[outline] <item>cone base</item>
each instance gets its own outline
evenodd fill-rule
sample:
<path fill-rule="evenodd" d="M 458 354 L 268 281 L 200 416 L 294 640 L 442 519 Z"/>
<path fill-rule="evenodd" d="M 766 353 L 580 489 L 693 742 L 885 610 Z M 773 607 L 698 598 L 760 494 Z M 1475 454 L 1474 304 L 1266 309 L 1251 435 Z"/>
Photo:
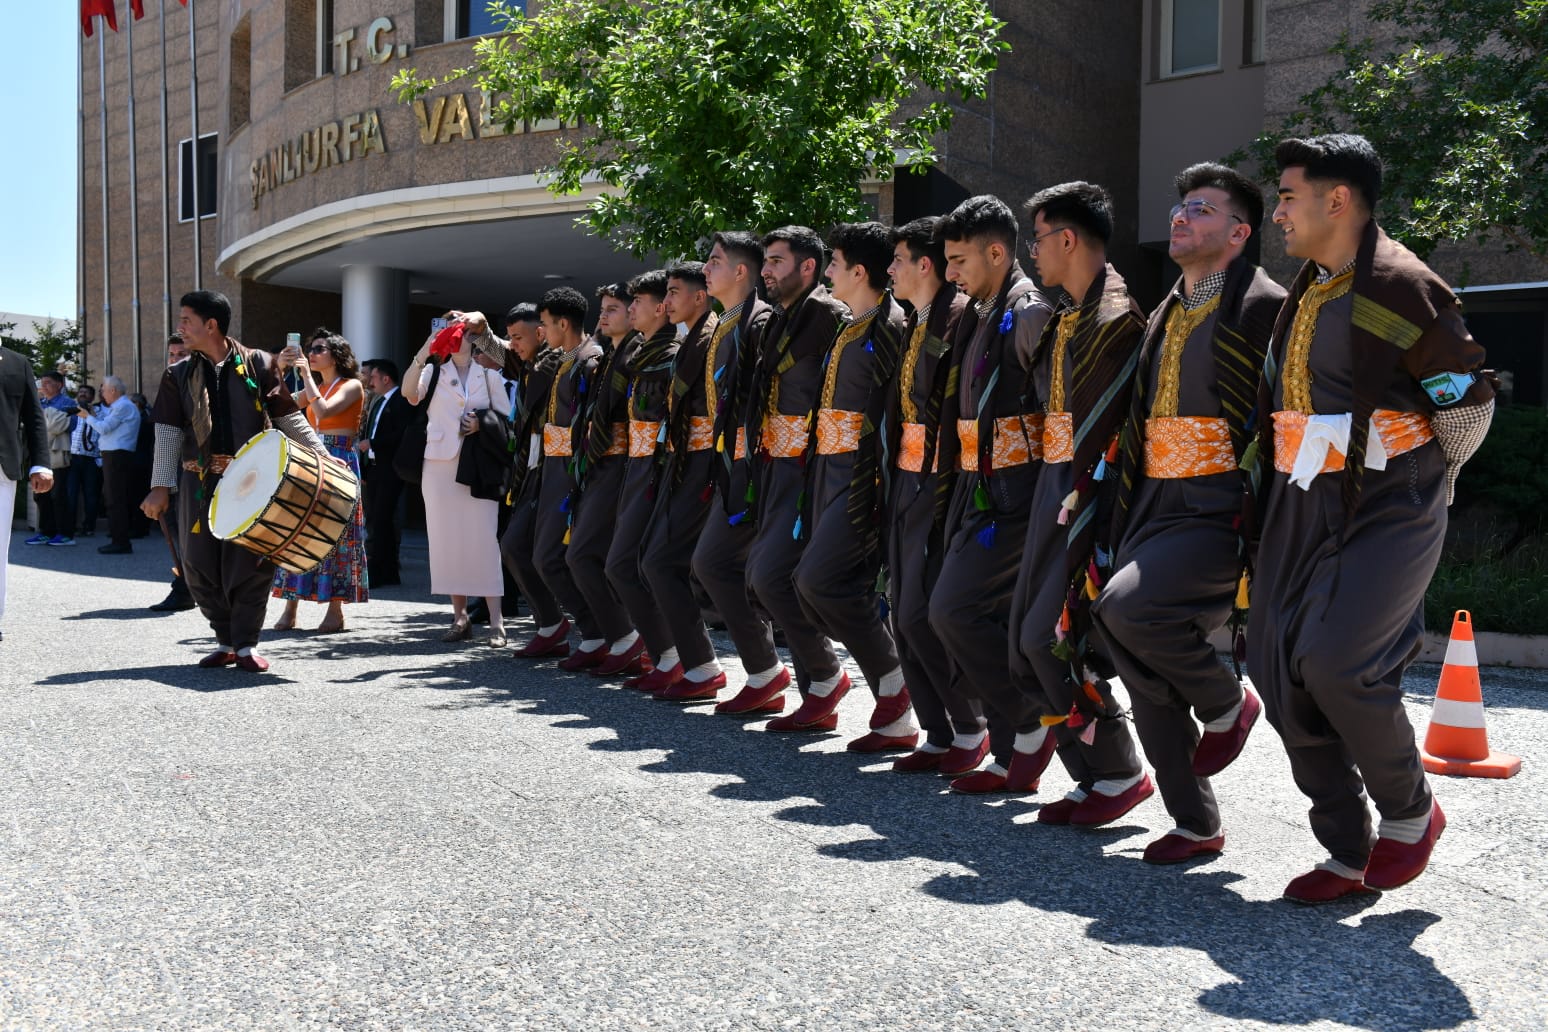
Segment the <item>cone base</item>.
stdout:
<path fill-rule="evenodd" d="M 1421 758 L 1424 769 L 1431 774 L 1503 779 L 1514 776 L 1521 768 L 1521 758 L 1507 754 L 1491 752 L 1487 758 L 1477 760 L 1455 759 L 1434 756 L 1421 750 Z"/>

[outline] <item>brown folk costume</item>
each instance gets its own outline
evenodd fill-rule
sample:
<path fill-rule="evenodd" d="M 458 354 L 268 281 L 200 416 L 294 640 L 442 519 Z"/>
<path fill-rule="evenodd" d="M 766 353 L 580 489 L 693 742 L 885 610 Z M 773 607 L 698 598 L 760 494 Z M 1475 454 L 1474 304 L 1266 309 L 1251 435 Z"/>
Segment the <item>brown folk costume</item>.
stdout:
<path fill-rule="evenodd" d="M 942 566 L 929 601 L 929 620 L 949 658 L 952 670 L 947 690 L 957 695 L 951 711 L 968 720 L 985 706 L 992 710 L 991 728 L 995 760 L 1003 766 L 1010 763 L 1014 734 L 1037 729 L 1042 708 L 1012 683 L 1006 639 L 1014 629 L 1012 603 L 1031 499 L 1041 471 L 1037 420 L 1022 419 L 1033 411 L 1023 406 L 1022 384 L 1052 306 L 1017 265 L 1013 265 L 997 297 L 981 312 L 970 303 L 961 320 L 951 362 L 959 369 L 955 426 L 942 425 L 942 435 L 952 434 L 960 468 L 945 519 Z"/>
<path fill-rule="evenodd" d="M 1079 307 L 1066 307 L 1046 325 L 1028 391 L 1046 408 L 1043 467 L 1031 505 L 1031 518 L 1017 582 L 1013 612 L 1012 663 L 1024 687 L 1054 717 L 1070 718 L 1056 727 L 1062 761 L 1084 791 L 1097 781 L 1130 779 L 1143 771 L 1133 741 L 1107 686 L 1098 679 L 1090 686 L 1101 702 L 1096 702 L 1073 676 L 1072 661 L 1055 652 L 1056 646 L 1079 646 L 1082 660 L 1086 657 L 1079 624 L 1060 642 L 1055 634 L 1066 604 L 1073 571 L 1086 569 L 1086 561 L 1071 558 L 1090 555 L 1097 525 L 1097 468 L 1107 453 L 1127 412 L 1145 321 L 1124 280 L 1110 264 L 1096 277 Z"/>
<path fill-rule="evenodd" d="M 659 332 L 629 348 L 621 361 L 615 361 L 612 376 L 623 379 L 628 428 L 628 449 L 606 562 L 606 575 L 616 597 L 623 603 L 632 626 L 643 636 L 649 654 L 656 660 L 674 644 L 666 611 L 657 605 L 648 586 L 641 563 L 644 544 L 649 535 L 657 499 L 657 444 L 667 411 L 674 358 L 678 350 L 675 325 L 667 324 Z"/>
<path fill-rule="evenodd" d="M 1385 820 L 1419 819 L 1430 813 L 1431 797 L 1402 701 L 1401 678 L 1420 647 L 1423 597 L 1440 554 L 1446 527 L 1447 467 L 1465 461 L 1471 448 L 1458 448 L 1451 429 L 1457 417 L 1486 428 L 1494 392 L 1480 369 L 1485 354 L 1463 326 L 1456 300 L 1444 282 L 1407 249 L 1392 241 L 1372 221 L 1365 231 L 1352 272 L 1318 285 L 1319 269 L 1309 262 L 1296 279 L 1277 323 L 1260 393 L 1260 410 L 1274 417 L 1263 421 L 1259 452 L 1265 488 L 1248 638 L 1249 668 L 1271 722 L 1282 735 L 1298 787 L 1311 799 L 1311 829 L 1335 861 L 1357 871 L 1365 867 L 1374 839 L 1365 794 Z M 1289 481 L 1299 428 L 1307 413 L 1353 415 L 1346 467 L 1316 474 L 1305 489 Z M 1373 412 L 1383 439 L 1386 469 L 1367 469 Z"/>
<path fill-rule="evenodd" d="M 754 512 L 757 524 L 747 563 L 747 584 L 759 603 L 784 632 L 803 694 L 811 680 L 828 680 L 840 674 L 840 664 L 828 638 L 807 613 L 795 589 L 794 574 L 806 542 L 799 519 L 803 514 L 809 425 L 823 386 L 823 357 L 845 324 L 846 309 L 819 284 L 781 313 L 769 332 L 772 343 L 764 345 L 748 404 L 754 407 L 749 422 L 750 451 L 754 453 Z"/>
<path fill-rule="evenodd" d="M 691 570 L 727 626 L 727 633 L 748 673 L 769 671 L 779 664 L 770 624 L 755 610 L 748 589 L 747 562 L 756 531 L 748 497 L 753 460 L 748 455 L 748 400 L 761 353 L 776 315 L 772 306 L 751 294 L 738 308 L 724 314 L 706 351 L 694 363 L 681 358 L 674 392 L 673 487 L 662 532 L 692 551 Z M 677 561 L 646 565 L 657 598 L 675 621 L 686 608 L 687 589 L 677 574 Z M 692 634 L 685 627 L 677 644 L 685 671 L 709 662 L 713 655 L 707 637 L 698 640 L 702 627 Z M 687 442 L 692 418 L 707 418 L 711 427 L 711 447 L 706 450 L 680 449 L 675 441 Z M 711 483 L 716 497 L 708 498 L 697 543 L 691 543 L 693 503 Z"/>
<path fill-rule="evenodd" d="M 882 465 L 887 532 L 885 536 L 893 634 L 914 708 L 929 745 L 947 749 L 957 734 L 976 735 L 985 725 L 978 700 L 950 690 L 951 665 L 944 646 L 929 622 L 929 602 L 943 562 L 945 505 L 956 479 L 957 370 L 950 347 L 970 302 L 967 295 L 948 283 L 937 292 L 922 323 L 915 311 L 906 325 L 897 381 L 888 398 Z"/>
<path fill-rule="evenodd" d="M 530 607 L 537 628 L 550 627 L 561 622 L 563 615 L 558 600 L 540 576 L 534 550 L 537 511 L 543 461 L 542 454 L 543 430 L 548 397 L 561 362 L 560 352 L 544 348 L 531 363 L 520 363 L 513 378 L 517 384 L 517 406 L 513 421 L 513 438 L 516 442 L 516 478 L 511 492 L 512 512 L 501 540 L 502 560 Z"/>
<path fill-rule="evenodd" d="M 1219 833 L 1219 811 L 1208 779 L 1193 775 L 1192 763 L 1199 736 L 1198 724 L 1225 717 L 1243 698 L 1242 684 L 1220 661 L 1207 637 L 1230 619 L 1245 559 L 1240 528 L 1246 474 L 1239 468 L 1254 434 L 1257 379 L 1285 292 L 1261 270 L 1239 257 L 1211 283 L 1206 277 L 1187 298 L 1180 282 L 1150 317 L 1116 470 L 1119 487 L 1112 534 L 1115 550 L 1113 568 L 1091 610 L 1097 635 L 1130 695 L 1136 729 L 1168 810 L 1182 829 L 1205 838 Z"/>
<path fill-rule="evenodd" d="M 805 484 L 806 505 L 800 523 L 807 542 L 794 572 L 796 591 L 813 623 L 848 649 L 875 694 L 882 678 L 900 667 L 891 629 L 881 616 L 876 586 L 881 564 L 878 500 L 878 464 L 881 451 L 877 435 L 890 384 L 897 372 L 905 320 L 904 312 L 889 293 L 884 293 L 876 310 L 843 327 L 823 363 L 823 386 L 813 407 Z"/>
<path fill-rule="evenodd" d="M 546 399 L 543 421 L 544 448 L 534 528 L 534 552 L 541 578 L 576 623 L 584 640 L 606 640 L 603 629 L 574 580 L 566 559 L 572 511 L 576 501 L 575 457 L 585 450 L 590 428 L 584 416 L 602 361 L 602 348 L 589 339 L 563 358 Z"/>
<path fill-rule="evenodd" d="M 182 569 L 190 590 L 220 644 L 233 649 L 250 648 L 258 644 L 275 566 L 239 545 L 215 538 L 208 530 L 208 508 L 226 463 L 250 438 L 268 428 L 271 422 L 299 412 L 266 352 L 250 350 L 228 336 L 229 356 L 217 367 L 198 352 L 165 370 L 152 414 L 155 423 L 182 435 L 177 503 Z"/>

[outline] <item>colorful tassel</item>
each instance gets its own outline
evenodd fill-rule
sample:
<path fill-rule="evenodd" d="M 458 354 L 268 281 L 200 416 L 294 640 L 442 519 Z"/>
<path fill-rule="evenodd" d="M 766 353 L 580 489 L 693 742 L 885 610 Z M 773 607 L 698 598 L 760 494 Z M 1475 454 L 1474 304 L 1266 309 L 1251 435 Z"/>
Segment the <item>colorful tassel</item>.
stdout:
<path fill-rule="evenodd" d="M 562 544 L 567 546 L 570 542 L 571 538 L 571 531 L 567 528 L 562 540 Z"/>
<path fill-rule="evenodd" d="M 566 495 L 562 500 L 559 508 L 561 513 L 565 513 L 567 514 L 571 512 L 571 503 L 570 496 Z"/>
<path fill-rule="evenodd" d="M 1097 724 L 1093 722 L 1087 725 L 1080 733 L 1078 737 L 1082 743 L 1088 746 L 1093 745 L 1097 730 Z"/>
<path fill-rule="evenodd" d="M 1253 438 L 1244 450 L 1243 456 L 1239 464 L 1239 469 L 1250 471 L 1256 467 L 1258 458 L 1259 444 L 1257 438 Z"/>
<path fill-rule="evenodd" d="M 802 518 L 798 515 L 794 522 L 792 532 L 792 539 L 799 541 L 801 537 L 802 527 Z"/>
<path fill-rule="evenodd" d="M 865 343 L 864 348 L 865 352 L 870 353 L 874 353 L 874 345 L 873 340 L 868 338 Z"/>
<path fill-rule="evenodd" d="M 990 510 L 990 500 L 987 492 L 981 483 L 975 486 L 973 497 L 974 504 L 976 509 L 981 512 Z"/>
<path fill-rule="evenodd" d="M 992 549 L 994 545 L 996 534 L 996 523 L 993 521 L 979 531 L 976 536 L 977 540 L 982 547 L 986 549 Z"/>
<path fill-rule="evenodd" d="M 1100 460 L 1092 476 L 1093 481 L 1099 482 L 1104 480 L 1108 469 L 1107 463 L 1105 458 Z"/>
<path fill-rule="evenodd" d="M 713 494 L 713 484 L 706 484 L 700 494 L 700 502 L 708 502 L 711 498 Z"/>
<path fill-rule="evenodd" d="M 1045 715 L 1039 717 L 1039 722 L 1040 726 L 1045 728 L 1059 725 L 1066 722 L 1068 715 L 1061 715 L 1055 716 Z"/>
<path fill-rule="evenodd" d="M 1078 491 L 1071 491 L 1062 501 L 1061 506 L 1065 509 L 1073 511 L 1079 504 L 1080 499 Z"/>
<path fill-rule="evenodd" d="M 1003 335 L 1012 332 L 1015 322 L 1013 310 L 1007 309 L 1003 316 L 999 326 L 999 333 Z"/>
<path fill-rule="evenodd" d="M 201 521 L 196 520 L 192 527 L 190 532 L 193 534 L 197 534 L 201 533 Z"/>
<path fill-rule="evenodd" d="M 1088 600 L 1095 600 L 1099 593 L 1099 589 L 1095 581 L 1088 575 L 1085 584 L 1085 594 Z"/>
<path fill-rule="evenodd" d="M 745 509 L 729 517 L 728 523 L 732 526 L 737 526 L 746 520 L 748 514 Z"/>
<path fill-rule="evenodd" d="M 1249 579 L 1245 571 L 1240 577 L 1237 589 L 1235 601 L 1235 608 L 1239 610 L 1245 610 L 1249 609 L 1250 591 Z"/>

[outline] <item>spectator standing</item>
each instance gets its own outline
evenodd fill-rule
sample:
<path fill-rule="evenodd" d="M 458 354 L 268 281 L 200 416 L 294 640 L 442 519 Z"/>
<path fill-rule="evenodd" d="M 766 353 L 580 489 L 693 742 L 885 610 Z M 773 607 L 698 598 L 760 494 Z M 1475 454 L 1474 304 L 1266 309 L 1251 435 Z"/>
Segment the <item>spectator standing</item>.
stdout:
<path fill-rule="evenodd" d="M 194 609 L 196 605 L 180 567 L 175 571 L 168 597 L 148 607 L 152 612 L 174 612 Z M 189 352 L 181 333 L 174 332 L 167 340 L 167 367 L 172 367 L 188 358 Z M 162 515 L 173 541 L 179 540 L 178 519 L 178 505 L 169 505 Z M 154 420 L 149 417 L 146 421 L 154 425 Z"/>
<path fill-rule="evenodd" d="M 413 409 L 399 390 L 400 371 L 391 359 L 374 359 L 365 362 L 367 384 L 374 396 L 366 415 L 362 439 L 356 450 L 364 452 L 363 471 L 369 583 L 378 587 L 400 584 L 399 556 L 401 536 L 401 521 L 399 513 L 404 486 L 394 467 L 394 460 Z"/>
<path fill-rule="evenodd" d="M 65 391 L 65 377 L 57 371 L 47 371 L 38 379 L 38 389 L 49 442 L 49 463 L 55 484 L 63 485 L 69 463 L 70 437 L 75 421 L 75 403 Z M 66 500 L 64 492 L 49 491 L 35 496 L 38 509 L 37 533 L 25 541 L 26 545 L 64 544 L 70 522 L 65 512 Z"/>
<path fill-rule="evenodd" d="M 71 432 L 67 498 L 60 527 L 61 541 L 49 543 L 73 547 L 77 517 L 81 537 L 93 537 L 100 504 L 102 479 L 98 435 L 86 422 L 76 416 Z M 86 384 L 76 390 L 76 411 L 90 410 L 95 400 L 95 389 Z"/>
<path fill-rule="evenodd" d="M 105 378 L 101 392 L 103 404 L 96 415 L 84 408 L 77 413 L 99 437 L 103 485 L 108 517 L 110 542 L 97 550 L 102 555 L 131 554 L 130 533 L 134 502 L 134 461 L 141 419 L 139 410 L 128 397 L 124 382 L 117 375 Z"/>

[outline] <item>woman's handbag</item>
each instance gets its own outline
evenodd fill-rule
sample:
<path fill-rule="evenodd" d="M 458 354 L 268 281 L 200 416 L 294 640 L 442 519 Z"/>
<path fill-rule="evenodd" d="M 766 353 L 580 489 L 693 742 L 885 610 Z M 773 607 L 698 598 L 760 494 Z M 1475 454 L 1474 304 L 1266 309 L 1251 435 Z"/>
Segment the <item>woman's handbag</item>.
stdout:
<path fill-rule="evenodd" d="M 427 428 L 428 412 L 439 378 L 440 362 L 433 362 L 430 384 L 425 394 L 414 408 L 403 434 L 399 448 L 393 458 L 393 469 L 405 483 L 420 484 L 427 441 Z"/>

